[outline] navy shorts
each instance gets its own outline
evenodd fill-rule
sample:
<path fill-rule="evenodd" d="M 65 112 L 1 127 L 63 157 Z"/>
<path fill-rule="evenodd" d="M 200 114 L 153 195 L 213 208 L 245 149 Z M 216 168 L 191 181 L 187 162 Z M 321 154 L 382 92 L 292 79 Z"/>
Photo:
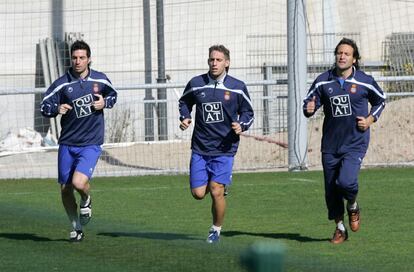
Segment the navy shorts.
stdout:
<path fill-rule="evenodd" d="M 58 182 L 61 184 L 70 184 L 72 180 L 73 173 L 76 171 L 84 174 L 90 179 L 92 175 L 102 150 L 100 145 L 76 146 L 60 145 L 58 152 Z"/>
<path fill-rule="evenodd" d="M 213 156 L 201 155 L 193 152 L 191 156 L 190 167 L 190 185 L 191 189 L 207 185 L 209 181 L 213 181 L 221 184 L 230 185 L 232 181 L 232 171 L 234 160 L 234 156 Z"/>

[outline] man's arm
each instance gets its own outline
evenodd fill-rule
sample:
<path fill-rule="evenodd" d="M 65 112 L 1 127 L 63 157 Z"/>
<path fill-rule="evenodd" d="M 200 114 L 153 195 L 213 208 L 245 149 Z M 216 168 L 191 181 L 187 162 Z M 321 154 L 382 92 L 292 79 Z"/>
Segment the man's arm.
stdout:
<path fill-rule="evenodd" d="M 60 107 L 60 93 L 55 84 L 52 84 L 47 90 L 44 95 L 44 97 L 40 105 L 40 110 L 42 115 L 45 117 L 49 118 L 56 117 L 59 113 L 63 114 L 65 107 Z"/>
<path fill-rule="evenodd" d="M 191 115 L 192 108 L 195 102 L 194 101 L 192 93 L 192 88 L 190 82 L 189 82 L 184 90 L 183 95 L 180 97 L 179 102 L 179 112 L 180 116 L 179 118 L 182 123 L 186 119 L 190 120 L 188 123 L 187 120 L 184 125 L 186 129 L 191 122 Z M 180 124 L 180 128 L 182 129 L 181 126 Z"/>
<path fill-rule="evenodd" d="M 303 102 L 303 112 L 305 116 L 306 117 L 312 117 L 321 105 L 320 98 L 320 93 L 317 87 L 316 86 L 316 80 L 315 80 L 310 88 L 306 97 Z"/>
<path fill-rule="evenodd" d="M 103 94 L 104 95 L 94 94 L 94 95 L 99 98 L 98 100 L 94 101 L 93 105 L 94 105 L 96 111 L 105 108 L 112 108 L 115 104 L 117 101 L 117 92 L 113 86 L 112 87 L 111 81 L 107 78 L 106 77 L 107 83 L 106 85 L 105 83 L 105 88 Z"/>
<path fill-rule="evenodd" d="M 239 108 L 239 115 L 238 122 L 233 122 L 232 125 L 232 129 L 236 132 L 234 133 L 239 134 L 244 131 L 247 131 L 252 124 L 254 120 L 254 112 L 252 106 L 252 105 L 248 91 L 246 86 L 244 86 L 243 90 L 243 94 L 242 101 Z M 240 124 L 240 127 L 236 124 Z"/>

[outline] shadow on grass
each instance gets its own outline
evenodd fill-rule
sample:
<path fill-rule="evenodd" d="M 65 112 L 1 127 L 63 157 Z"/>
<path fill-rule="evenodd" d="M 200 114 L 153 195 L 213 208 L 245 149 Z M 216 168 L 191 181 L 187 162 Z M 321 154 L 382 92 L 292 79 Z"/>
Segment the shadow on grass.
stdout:
<path fill-rule="evenodd" d="M 121 237 L 127 237 L 142 238 L 158 240 L 199 240 L 199 239 L 191 237 L 187 235 L 182 234 L 170 233 L 165 233 L 145 232 L 103 232 L 96 234 L 98 235 L 112 237 L 116 238 Z"/>
<path fill-rule="evenodd" d="M 293 240 L 301 242 L 315 242 L 328 241 L 331 239 L 324 238 L 326 239 L 313 238 L 311 237 L 303 236 L 297 233 L 255 233 L 251 232 L 235 231 L 222 231 L 221 235 L 229 237 L 241 235 L 258 236 L 267 238 L 278 239 L 282 239 Z"/>
<path fill-rule="evenodd" d="M 0 233 L 0 238 L 2 238 L 14 240 L 26 240 L 38 242 L 50 242 L 55 241 L 53 242 L 60 241 L 68 242 L 69 241 L 65 239 L 52 239 L 45 237 L 37 236 L 36 234 L 28 233 Z"/>

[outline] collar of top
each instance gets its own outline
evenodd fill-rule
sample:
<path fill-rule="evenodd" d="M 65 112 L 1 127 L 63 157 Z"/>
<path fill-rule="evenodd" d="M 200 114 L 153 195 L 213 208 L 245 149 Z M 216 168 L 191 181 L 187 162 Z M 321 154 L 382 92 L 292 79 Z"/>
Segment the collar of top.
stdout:
<path fill-rule="evenodd" d="M 71 81 L 79 80 L 82 81 L 88 81 L 86 80 L 90 77 L 91 71 L 90 67 L 89 69 L 88 67 L 88 73 L 86 77 L 84 78 L 77 77 L 73 74 L 73 70 L 71 67 L 68 71 L 69 76 Z"/>
<path fill-rule="evenodd" d="M 225 78 L 227 74 L 228 73 L 225 73 L 218 78 L 217 79 L 213 79 L 210 75 L 210 73 L 206 73 L 208 74 L 209 82 L 209 83 L 216 84 L 218 85 L 223 84 Z"/>
<path fill-rule="evenodd" d="M 331 71 L 331 77 L 329 78 L 334 79 L 336 79 L 340 78 L 336 73 L 336 69 L 334 66 Z M 354 78 L 356 71 L 356 70 L 355 66 L 352 66 L 352 72 L 348 78 L 345 79 L 350 79 Z"/>

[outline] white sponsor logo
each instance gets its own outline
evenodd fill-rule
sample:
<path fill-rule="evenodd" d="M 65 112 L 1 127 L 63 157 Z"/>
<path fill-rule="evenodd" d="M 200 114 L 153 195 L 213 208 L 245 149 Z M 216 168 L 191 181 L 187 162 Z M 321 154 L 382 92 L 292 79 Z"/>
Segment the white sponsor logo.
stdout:
<path fill-rule="evenodd" d="M 88 116 L 92 114 L 92 105 L 93 99 L 92 94 L 88 94 L 73 101 L 74 106 L 77 117 L 78 118 L 80 118 Z"/>
<path fill-rule="evenodd" d="M 215 123 L 224 121 L 223 111 L 221 102 L 212 102 L 208 103 L 204 103 L 202 104 L 203 112 L 203 118 L 205 123 Z"/>
<path fill-rule="evenodd" d="M 352 114 L 352 110 L 349 95 L 340 95 L 336 96 L 330 97 L 330 99 L 332 110 L 332 114 L 335 118 L 336 117 L 348 116 Z"/>

